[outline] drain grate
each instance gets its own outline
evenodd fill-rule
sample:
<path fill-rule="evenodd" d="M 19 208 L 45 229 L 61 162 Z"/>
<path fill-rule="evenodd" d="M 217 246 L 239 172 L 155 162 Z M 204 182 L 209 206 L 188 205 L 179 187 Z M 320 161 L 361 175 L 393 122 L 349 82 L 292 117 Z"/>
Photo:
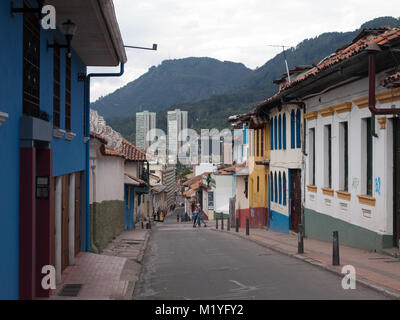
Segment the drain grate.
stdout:
<path fill-rule="evenodd" d="M 80 291 L 82 288 L 83 284 L 65 284 L 60 291 L 58 295 L 60 296 L 69 297 L 76 297 L 79 295 Z"/>

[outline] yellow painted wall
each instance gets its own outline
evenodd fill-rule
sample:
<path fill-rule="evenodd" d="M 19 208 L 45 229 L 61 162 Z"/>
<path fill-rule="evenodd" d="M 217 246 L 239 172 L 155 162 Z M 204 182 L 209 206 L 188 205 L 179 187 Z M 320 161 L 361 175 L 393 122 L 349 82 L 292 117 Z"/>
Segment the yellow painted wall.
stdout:
<path fill-rule="evenodd" d="M 255 161 L 262 161 L 270 158 L 270 127 L 268 122 L 263 128 L 257 129 L 253 129 L 253 139 L 254 147 L 253 152 L 248 156 L 249 162 L 249 200 L 251 208 L 267 207 L 268 203 L 268 183 L 269 165 L 257 165 Z"/>

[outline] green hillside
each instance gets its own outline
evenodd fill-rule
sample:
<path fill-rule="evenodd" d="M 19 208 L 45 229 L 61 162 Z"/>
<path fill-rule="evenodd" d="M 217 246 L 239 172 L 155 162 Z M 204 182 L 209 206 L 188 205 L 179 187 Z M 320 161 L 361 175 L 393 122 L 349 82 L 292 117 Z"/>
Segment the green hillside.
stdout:
<path fill-rule="evenodd" d="M 106 96 L 101 98 L 92 104 L 92 108 L 99 111 L 99 113 L 107 119 L 119 117 L 126 117 L 133 116 L 138 112 L 145 110 L 154 111 L 158 111 L 169 107 L 174 104 L 186 102 L 192 102 L 207 98 L 213 95 L 226 92 L 239 84 L 245 78 L 253 72 L 240 63 L 224 62 L 210 58 L 184 58 L 186 59 L 169 60 L 163 61 L 161 65 L 151 67 L 148 72 L 125 86 Z"/>
<path fill-rule="evenodd" d="M 189 111 L 189 126 L 199 131 L 202 128 L 215 128 L 220 129 L 229 127 L 227 120 L 230 115 L 246 112 L 252 109 L 258 103 L 274 94 L 279 89 L 272 81 L 279 78 L 285 73 L 285 69 L 283 53 L 280 53 L 266 63 L 261 67 L 248 73 L 244 79 L 227 92 L 220 94 L 216 94 L 208 98 L 199 101 L 191 102 L 183 102 L 172 105 L 157 112 L 157 127 L 166 131 L 167 127 L 166 116 L 167 111 L 178 108 Z M 285 51 L 290 69 L 298 65 L 308 65 L 318 62 L 325 57 L 344 45 L 349 43 L 358 35 L 361 30 L 369 28 L 377 28 L 381 26 L 388 25 L 393 27 L 400 26 L 400 20 L 392 17 L 380 17 L 365 23 L 358 29 L 350 32 L 335 32 L 325 33 L 315 38 L 303 40 L 296 47 Z M 134 142 L 135 126 L 135 117 L 126 117 L 108 121 L 112 126 Z"/>

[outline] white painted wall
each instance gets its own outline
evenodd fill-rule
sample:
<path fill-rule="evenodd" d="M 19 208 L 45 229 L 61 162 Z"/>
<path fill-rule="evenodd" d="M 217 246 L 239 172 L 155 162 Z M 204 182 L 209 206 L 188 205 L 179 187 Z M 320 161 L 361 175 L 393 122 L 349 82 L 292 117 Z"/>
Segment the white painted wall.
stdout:
<path fill-rule="evenodd" d="M 91 172 L 90 176 L 91 192 L 90 203 L 96 202 L 100 203 L 104 201 L 117 200 L 124 201 L 124 165 L 125 161 L 122 157 L 110 156 L 105 156 L 101 154 L 99 149 L 100 143 L 96 140 L 92 138 L 90 146 Z"/>
<path fill-rule="evenodd" d="M 300 169 L 302 164 L 302 149 L 300 148 L 291 149 L 291 111 L 293 110 L 296 112 L 299 107 L 296 105 L 283 105 L 281 111 L 278 110 L 278 108 L 273 108 L 270 115 L 272 120 L 273 119 L 280 114 L 282 119 L 285 112 L 286 116 L 286 150 L 277 150 L 271 148 L 271 156 L 270 165 L 271 171 L 273 167 L 282 168 Z M 303 112 L 301 109 L 300 134 L 301 140 L 301 144 L 303 143 L 302 138 L 303 140 Z M 283 128 L 282 130 L 282 140 L 283 138 Z M 282 129 L 283 127 L 283 119 L 282 121 Z M 275 134 L 275 129 L 273 130 L 274 134 Z M 279 144 L 279 138 L 278 140 L 278 146 Z M 296 141 L 296 134 L 295 139 Z"/>
<path fill-rule="evenodd" d="M 357 196 L 366 193 L 362 186 L 366 182 L 362 170 L 365 166 L 366 162 L 362 155 L 363 142 L 362 131 L 362 119 L 372 116 L 368 108 L 360 109 L 354 103 L 350 112 L 338 114 L 324 118 L 319 115 L 316 120 L 308 121 L 306 133 L 308 142 L 309 128 L 316 128 L 316 185 L 318 189 L 317 194 L 306 191 L 305 207 L 381 234 L 393 235 L 393 149 L 392 120 L 387 116 L 386 130 L 382 130 L 376 120 L 375 127 L 379 138 L 373 138 L 373 196 L 376 200 L 375 207 L 360 204 Z M 349 191 L 351 195 L 351 201 L 339 200 L 336 193 L 333 198 L 322 194 L 321 187 L 324 187 L 323 147 L 323 129 L 325 124 L 332 124 L 332 190 L 340 190 L 340 185 L 339 173 L 341 169 L 339 162 L 339 125 L 340 121 L 348 121 L 349 135 Z M 366 78 L 306 100 L 307 112 L 316 111 L 323 108 L 346 102 L 350 102 L 354 100 L 368 95 L 368 79 Z M 311 184 L 310 178 L 311 162 L 309 162 L 310 155 L 306 159 L 306 170 L 303 174 L 307 185 Z M 377 93 L 387 90 L 378 86 L 379 82 L 386 74 L 377 74 Z M 381 105 L 377 101 L 377 107 L 389 108 L 394 104 L 400 109 L 400 102 Z M 376 188 L 375 183 L 376 178 L 380 178 L 380 190 Z M 310 144 L 307 143 L 307 154 L 310 153 Z M 367 216 L 363 210 L 370 211 Z M 348 208 L 343 210 L 343 205 Z"/>
<path fill-rule="evenodd" d="M 213 179 L 215 179 L 216 186 L 217 187 L 213 188 L 214 194 L 214 200 L 215 212 L 229 213 L 229 199 L 235 196 L 234 182 L 233 179 L 234 179 L 233 175 L 213 175 Z"/>
<path fill-rule="evenodd" d="M 236 195 L 235 210 L 249 209 L 249 195 L 246 199 L 245 192 L 246 185 L 245 178 L 248 178 L 248 176 L 236 176 L 236 180 L 235 187 L 236 185 L 235 192 Z"/>

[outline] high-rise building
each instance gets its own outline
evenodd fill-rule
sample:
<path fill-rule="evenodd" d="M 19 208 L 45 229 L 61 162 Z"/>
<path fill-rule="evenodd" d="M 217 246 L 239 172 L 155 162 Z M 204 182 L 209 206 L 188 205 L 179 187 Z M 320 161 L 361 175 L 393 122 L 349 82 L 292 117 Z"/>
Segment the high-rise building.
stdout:
<path fill-rule="evenodd" d="M 179 141 L 179 135 L 181 131 L 187 129 L 188 119 L 188 112 L 179 110 L 178 108 L 173 111 L 168 111 L 168 146 L 169 162 L 175 163 L 176 159 L 176 155 L 177 155 L 180 148 L 183 145 L 184 141 Z"/>
<path fill-rule="evenodd" d="M 149 131 L 156 128 L 156 113 L 152 112 L 144 111 L 142 112 L 136 113 L 136 146 L 142 149 L 147 149 L 149 146 L 154 137 L 149 136 L 150 140 L 146 138 Z"/>

